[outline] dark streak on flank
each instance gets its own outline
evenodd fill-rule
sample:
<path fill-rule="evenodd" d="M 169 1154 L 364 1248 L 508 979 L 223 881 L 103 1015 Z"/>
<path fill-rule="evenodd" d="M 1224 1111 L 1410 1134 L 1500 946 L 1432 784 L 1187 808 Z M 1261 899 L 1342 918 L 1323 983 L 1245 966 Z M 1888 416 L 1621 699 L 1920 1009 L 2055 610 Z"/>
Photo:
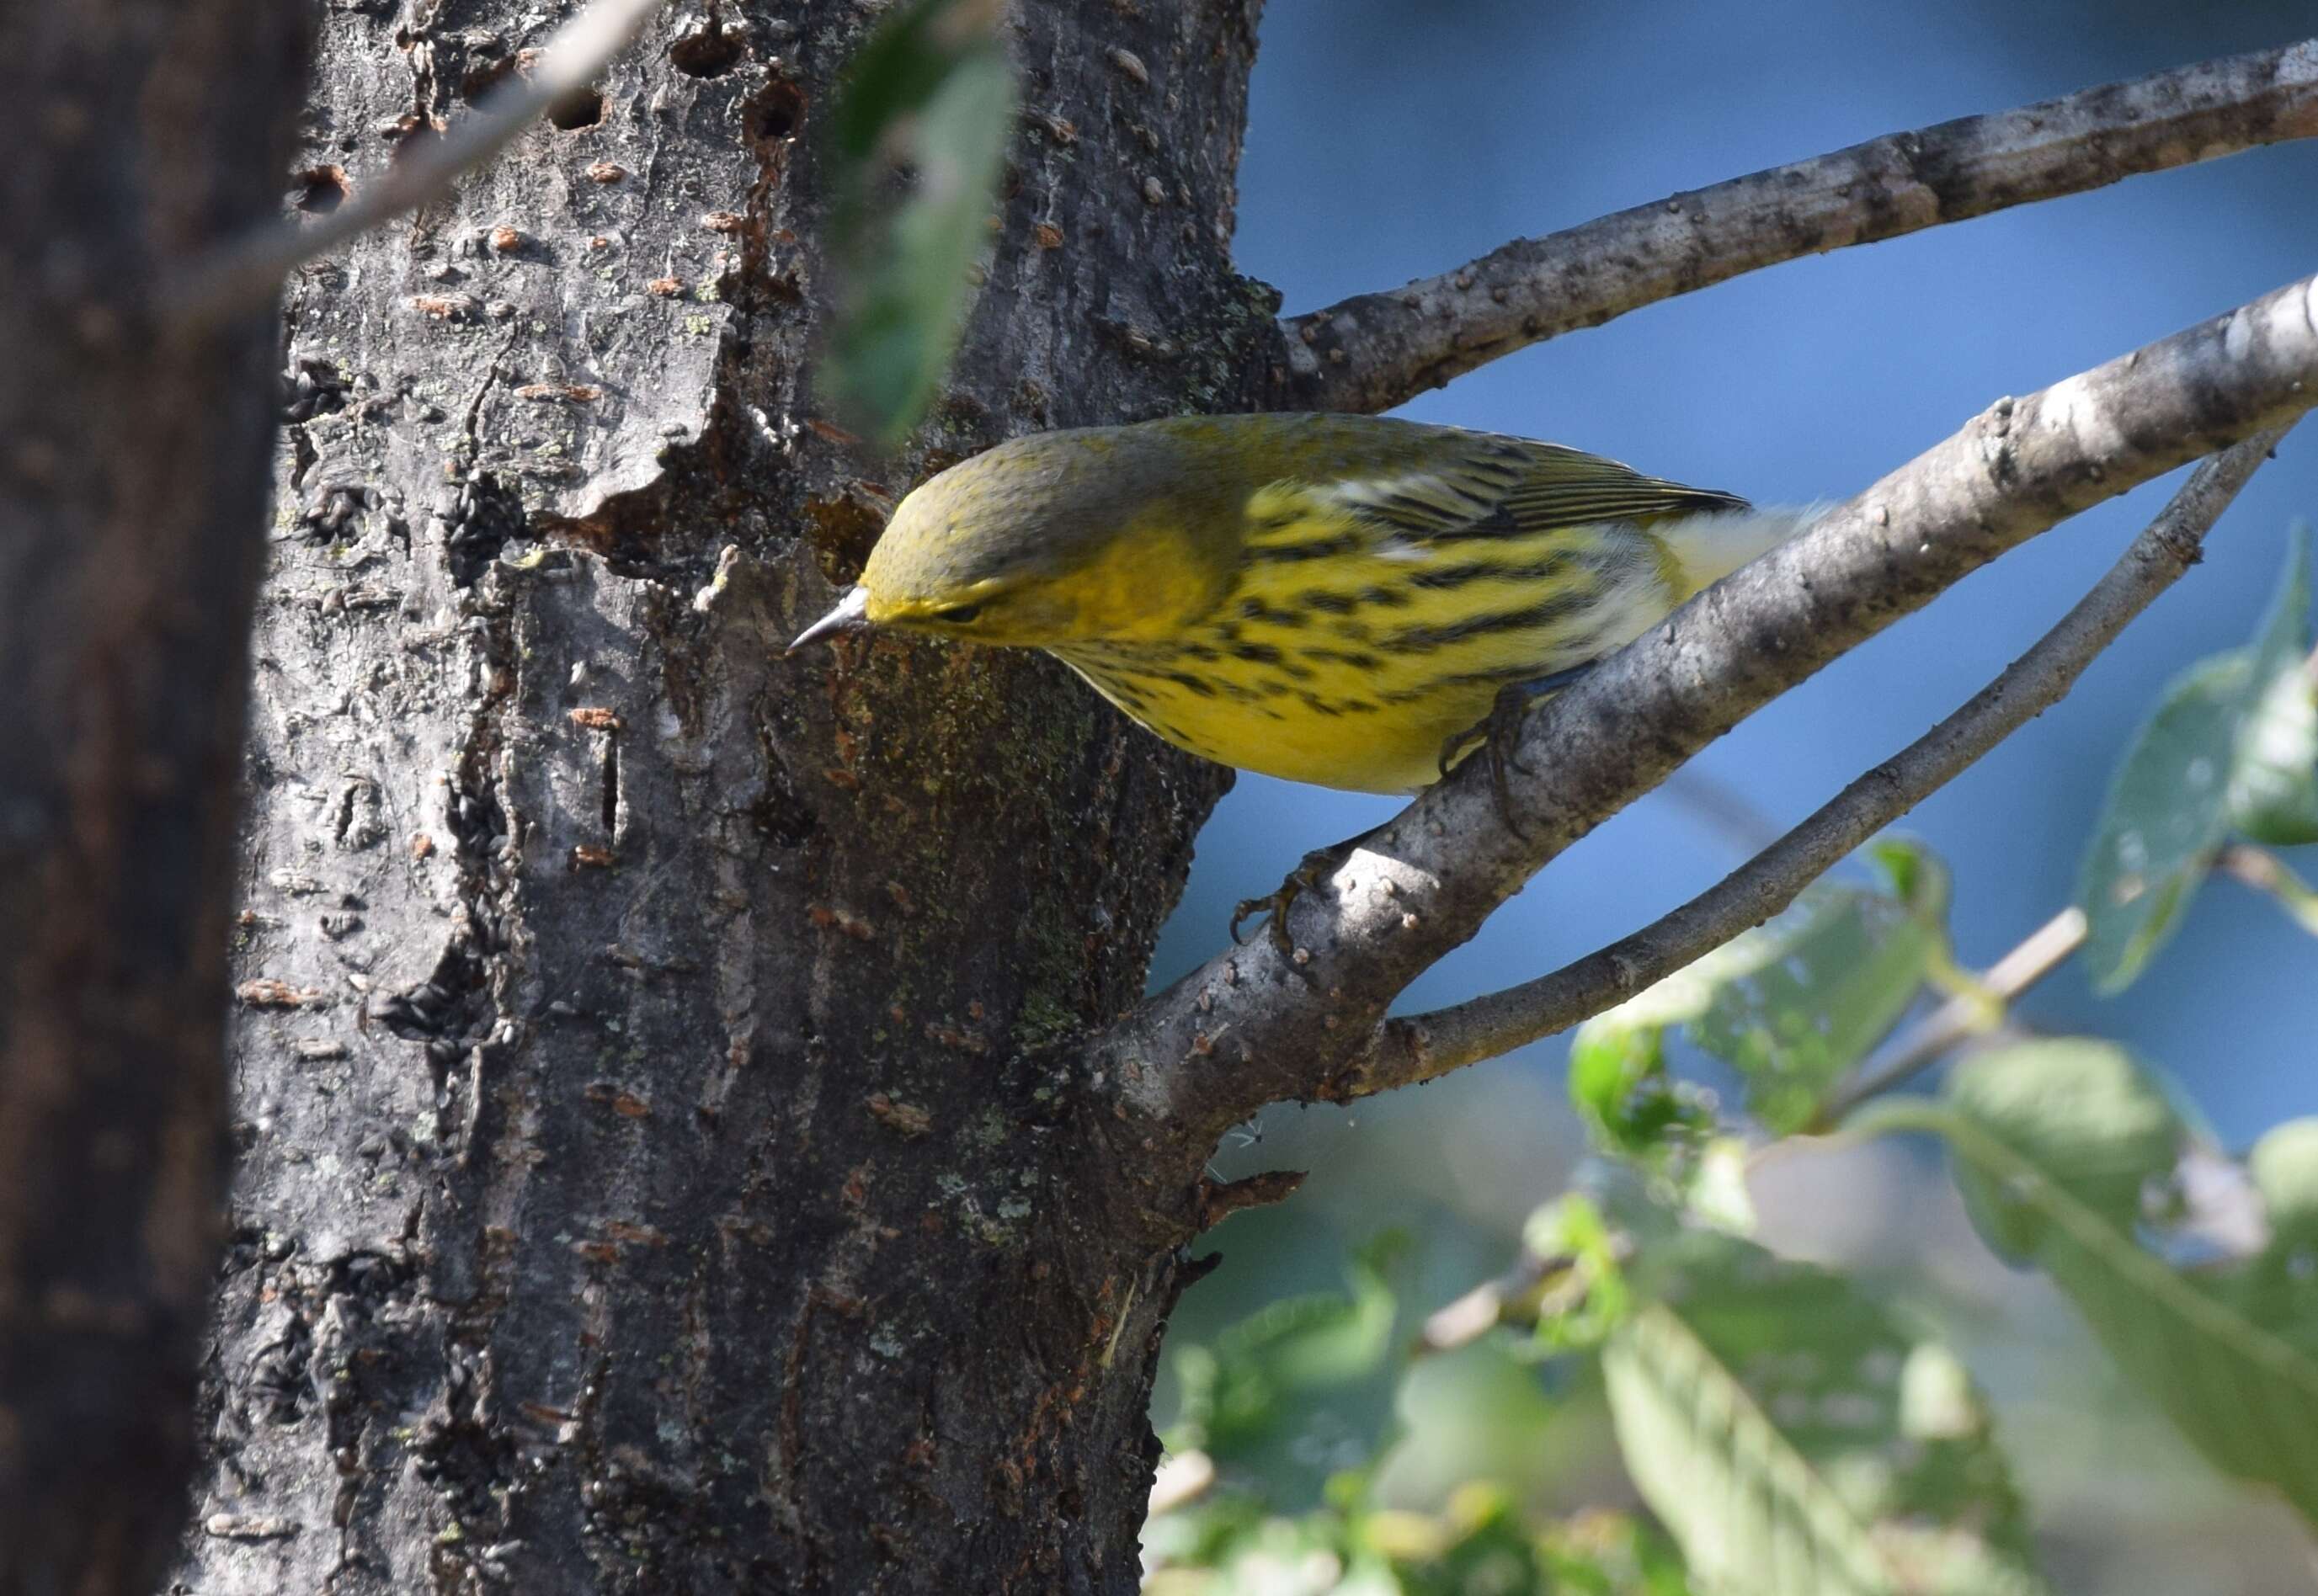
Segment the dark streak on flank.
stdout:
<path fill-rule="evenodd" d="M 1105 681 L 1117 690 L 1121 683 L 1133 682 L 1146 685 L 1166 683 L 1180 686 L 1201 698 L 1211 699 L 1217 696 L 1218 689 L 1216 684 L 1203 677 L 1186 672 L 1121 666 L 1101 668 L 1100 672 Z"/>
<path fill-rule="evenodd" d="M 1541 530 L 1535 526 L 1525 526 L 1500 504 L 1487 514 L 1460 525 L 1442 528 L 1437 525 L 1425 529 L 1422 541 L 1429 546 L 1488 539 L 1509 538 Z"/>
<path fill-rule="evenodd" d="M 1379 639 L 1379 646 L 1392 652 L 1427 653 L 1468 639 L 1551 625 L 1583 612 L 1594 598 L 1589 591 L 1573 591 L 1558 594 L 1540 603 L 1515 610 L 1488 612 L 1443 625 L 1412 627 Z"/>
<path fill-rule="evenodd" d="M 1378 655 L 1364 650 L 1343 650 L 1317 646 L 1302 648 L 1298 650 L 1299 658 L 1315 662 L 1340 664 L 1361 670 L 1376 670 L 1384 663 Z"/>
<path fill-rule="evenodd" d="M 1498 687 L 1513 683 L 1533 681 L 1572 667 L 1543 667 L 1532 662 L 1488 669 L 1453 672 L 1382 695 L 1385 703 L 1397 705 L 1420 701 L 1457 687 L 1481 686 Z M 1585 664 L 1586 657 L 1580 652 L 1574 664 Z M 1539 701 L 1551 695 L 1541 693 L 1537 695 Z"/>
<path fill-rule="evenodd" d="M 1247 623 L 1266 624 L 1284 629 L 1296 629 L 1307 625 L 1309 618 L 1300 612 L 1272 607 L 1260 598 L 1251 597 L 1242 601 L 1238 607 L 1239 617 Z"/>
<path fill-rule="evenodd" d="M 1577 561 L 1568 551 L 1557 551 L 1536 560 L 1520 563 L 1474 561 L 1415 573 L 1407 578 L 1411 586 L 1433 590 L 1452 590 L 1475 580 L 1488 579 L 1527 582 L 1551 581 L 1567 577 Z"/>
<path fill-rule="evenodd" d="M 1244 642 L 1234 647 L 1231 652 L 1235 659 L 1252 664 L 1275 667 L 1290 677 L 1299 680 L 1309 680 L 1314 674 L 1311 670 L 1289 660 L 1278 647 L 1263 643 Z"/>
<path fill-rule="evenodd" d="M 1324 559 L 1352 552 L 1361 547 L 1366 540 L 1358 533 L 1345 533 L 1298 543 L 1273 545 L 1253 544 L 1247 550 L 1249 558 L 1259 562 L 1292 563 Z"/>
<path fill-rule="evenodd" d="M 1353 698 L 1329 700 L 1311 692 L 1301 692 L 1297 695 L 1299 703 L 1314 713 L 1333 719 L 1347 714 L 1373 713 L 1382 706 L 1377 702 L 1366 699 Z"/>
<path fill-rule="evenodd" d="M 1406 608 L 1414 602 L 1411 595 L 1405 589 L 1371 585 L 1352 595 L 1320 589 L 1308 590 L 1296 596 L 1292 602 L 1298 606 L 1325 614 L 1346 615 L 1363 606 L 1394 609 Z"/>

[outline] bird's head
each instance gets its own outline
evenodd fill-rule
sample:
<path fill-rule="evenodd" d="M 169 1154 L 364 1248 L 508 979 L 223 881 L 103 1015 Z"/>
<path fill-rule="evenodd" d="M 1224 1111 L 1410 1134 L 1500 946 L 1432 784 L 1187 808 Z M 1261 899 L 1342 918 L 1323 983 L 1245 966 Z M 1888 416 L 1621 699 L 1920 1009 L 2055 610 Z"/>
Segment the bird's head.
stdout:
<path fill-rule="evenodd" d="M 1160 637 L 1214 605 L 1230 583 L 1229 561 L 1202 553 L 1198 522 L 1203 510 L 1164 490 L 1165 462 L 1151 460 L 1147 447 L 1119 444 L 1117 429 L 1090 429 L 1016 438 L 939 474 L 904 498 L 876 543 L 856 587 L 789 646 L 791 651 L 834 632 L 883 627 L 1003 646 L 1056 647 L 1078 641 Z"/>

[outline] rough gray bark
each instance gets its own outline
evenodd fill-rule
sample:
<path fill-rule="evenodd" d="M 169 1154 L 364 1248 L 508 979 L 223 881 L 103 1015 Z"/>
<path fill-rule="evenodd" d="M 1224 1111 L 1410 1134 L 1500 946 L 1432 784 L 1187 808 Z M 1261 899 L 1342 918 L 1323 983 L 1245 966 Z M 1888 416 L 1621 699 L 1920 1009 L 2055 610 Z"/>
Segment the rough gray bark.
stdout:
<path fill-rule="evenodd" d="M 265 306 L 192 337 L 172 336 L 159 291 L 170 264 L 273 211 L 302 76 L 302 18 L 250 0 L 55 0 L 0 10 L 0 104 L 8 107 L 9 157 L 0 170 L 0 669 L 11 718 L 0 748 L 0 1592 L 147 1592 L 165 1567 L 184 1511 L 198 1337 L 211 1274 L 224 1167 L 223 955 L 248 612 L 259 560 L 276 331 Z"/>
<path fill-rule="evenodd" d="M 1144 1414 L 1160 1324 L 1186 1279 L 1196 1194 L 1122 1181 L 1107 1101 L 1047 1045 L 1128 1006 L 1219 777 L 1152 744 L 1042 659 L 883 640 L 786 661 L 777 645 L 852 577 L 892 498 L 922 472 L 1014 430 L 1245 404 L 1276 306 L 1231 274 L 1226 247 L 1256 3 L 1026 4 L 1014 13 L 1026 103 L 988 280 L 930 451 L 878 466 L 816 419 L 806 380 L 819 304 L 814 113 L 866 22 L 848 0 L 669 13 L 605 77 L 459 193 L 301 275 L 287 293 L 293 389 L 260 617 L 235 1040 L 240 1174 L 207 1390 L 210 1454 L 180 1578 L 198 1592 L 1129 1590 L 1155 1447 Z M 325 207 L 508 70 L 561 19 L 505 0 L 330 9 L 299 193 Z"/>

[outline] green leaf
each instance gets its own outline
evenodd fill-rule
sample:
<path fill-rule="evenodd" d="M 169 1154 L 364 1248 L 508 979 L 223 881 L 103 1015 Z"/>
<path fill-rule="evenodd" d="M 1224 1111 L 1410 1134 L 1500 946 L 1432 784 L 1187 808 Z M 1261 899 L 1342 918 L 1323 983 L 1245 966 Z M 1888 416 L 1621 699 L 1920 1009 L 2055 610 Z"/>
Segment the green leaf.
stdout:
<path fill-rule="evenodd" d="M 1983 1052 L 1963 1060 L 1951 1071 L 1945 1090 L 1947 1101 L 2070 1189 L 2107 1224 L 2128 1234 L 2139 1221 L 2145 1189 L 2172 1170 L 2184 1148 L 2185 1130 L 2162 1089 L 2118 1047 L 2092 1039 L 2040 1040 Z M 2050 1222 L 2041 1205 L 1968 1165 L 1957 1170 L 1957 1183 L 1975 1225 L 1994 1250 L 2017 1260 L 2032 1259 L 2045 1238 Z"/>
<path fill-rule="evenodd" d="M 1534 1335 L 1539 1348 L 1550 1353 L 1596 1348 L 1629 1312 L 1630 1296 L 1622 1269 L 1621 1242 L 1593 1202 L 1572 1192 L 1532 1212 L 1523 1224 L 1523 1247 L 1535 1259 L 1551 1260 L 1556 1266 L 1540 1285 Z"/>
<path fill-rule="evenodd" d="M 1223 1493 L 1193 1509 L 1154 1519 L 1144 1533 L 1145 1596 L 1690 1596 L 1677 1554 L 1653 1529 L 1624 1513 L 1595 1511 L 1541 1527 L 1525 1521 L 1516 1498 L 1495 1484 L 1475 1481 L 1459 1487 L 1438 1514 L 1371 1506 L 1359 1500 L 1337 1501 L 1298 1517 L 1265 1517 L 1244 1497 Z"/>
<path fill-rule="evenodd" d="M 1936 856 L 1917 842 L 1888 838 L 1864 851 L 1885 879 L 1883 889 L 1830 881 L 1815 883 L 1785 912 L 1582 1026 L 1571 1044 L 1570 1086 L 1573 1098 L 1610 1150 L 1631 1156 L 1678 1134 L 1697 1140 L 1704 1115 L 1666 1082 L 1664 1033 L 1679 1025 L 1696 1045 L 1733 1066 L 1747 1080 L 1748 1108 L 1775 1134 L 1808 1125 L 1834 1085 L 1883 1037 L 1913 1001 L 1928 971 L 1946 957 L 1947 872 Z"/>
<path fill-rule="evenodd" d="M 2138 733 L 2116 774 L 2080 871 L 2077 901 L 2089 919 L 2084 957 L 2098 991 L 2112 994 L 2131 982 L 2170 935 L 2207 871 L 2215 850 L 2234 824 L 2261 840 L 2306 840 L 2318 836 L 2318 785 L 2309 756 L 2318 731 L 2305 721 L 2309 686 L 2302 675 L 2309 604 L 2307 528 L 2297 524 L 2277 594 L 2252 644 L 2191 665 L 2168 686 L 2153 715 Z"/>
<path fill-rule="evenodd" d="M 2289 535 L 2288 569 L 2254 647 L 2257 692 L 2241 734 L 2238 762 L 2229 796 L 2232 828 L 2254 841 L 2273 846 L 2295 846 L 2318 840 L 2318 685 L 2306 669 L 2310 596 L 2307 524 L 2296 522 Z"/>
<path fill-rule="evenodd" d="M 2301 665 L 2309 650 L 2310 580 L 2310 530 L 2307 523 L 2297 521 L 2289 528 L 2287 558 L 2277 591 L 2251 646 L 2257 677 L 2265 685 Z"/>
<path fill-rule="evenodd" d="M 832 110 L 831 237 L 837 297 L 823 376 L 831 401 L 846 421 L 883 446 L 897 442 L 921 418 L 941 382 L 963 327 L 971 279 L 990 239 L 988 222 L 1017 109 L 1014 76 L 994 27 L 999 9 L 986 0 L 917 0 L 885 21 L 854 56 Z"/>
<path fill-rule="evenodd" d="M 2258 1141 L 2248 1156 L 2248 1171 L 2262 1200 L 2274 1249 L 2291 1252 L 2318 1245 L 2318 1117 L 2304 1117 L 2276 1125 Z"/>
<path fill-rule="evenodd" d="M 2276 1486 L 2306 1520 L 2318 1524 L 2318 1125 L 2281 1126 L 2257 1149 L 2251 1174 L 2271 1209 L 2269 1240 L 2257 1253 L 2191 1270 L 2174 1267 L 2139 1239 L 2154 1232 L 2138 1192 L 2171 1172 L 2163 1149 L 2182 1144 L 2180 1125 L 2152 1085 L 2109 1066 L 2086 1067 L 2090 1044 L 2041 1044 L 1981 1057 L 1959 1071 L 1944 1104 L 1897 1100 L 1875 1106 L 1855 1122 L 1862 1130 L 1922 1129 L 1945 1136 L 1954 1157 L 1958 1183 L 1994 1241 L 2044 1270 L 2071 1299 L 2127 1378 L 2151 1395 L 2190 1441 L 2224 1474 Z M 2049 1065 L 2066 1079 L 2040 1093 L 1996 1086 L 1999 1071 L 2032 1075 Z"/>
<path fill-rule="evenodd" d="M 2228 829 L 2228 777 L 2252 676 L 2244 655 L 2232 653 L 2200 661 L 2170 683 L 2154 714 L 2136 737 L 2115 777 L 2080 872 L 2077 900 L 2089 922 L 2083 955 L 2098 991 L 2114 994 L 2132 982 L 2170 934 L 2209 867 L 2210 856 Z"/>
<path fill-rule="evenodd" d="M 1557 1583 L 1550 1587 L 1559 1596 L 1689 1596 L 1693 1590 L 1678 1551 L 1654 1528 L 1622 1513 L 1592 1511 L 1542 1536 L 1540 1549 L 1547 1569 Z"/>
<path fill-rule="evenodd" d="M 1686 1009 L 1694 991 L 1703 1008 L 1706 992 L 1685 980 L 1687 970 L 1671 976 L 1622 1005 L 1587 1021 L 1574 1036 L 1568 1058 L 1568 1088 L 1573 1104 L 1597 1144 L 1608 1152 L 1645 1164 L 1661 1165 L 1712 1134 L 1713 1115 L 1695 1089 L 1675 1080 L 1666 1068 L 1664 1027 L 1692 1017 Z"/>
<path fill-rule="evenodd" d="M 1655 1266 L 1671 1272 L 1674 1288 L 1634 1314 L 1607 1345 L 1604 1367 L 1621 1447 L 1638 1488 L 1681 1546 L 1698 1586 L 1728 1596 L 1877 1596 L 1902 1592 L 2035 1592 L 2045 1589 L 2029 1565 L 2025 1524 L 1983 1403 L 1962 1367 L 1940 1346 L 1912 1334 L 1870 1296 L 1828 1271 L 1782 1260 L 1743 1242 L 1700 1234 Z"/>
<path fill-rule="evenodd" d="M 1205 1449 L 1221 1458 L 1269 1442 L 1289 1420 L 1291 1399 L 1303 1393 L 1356 1383 L 1375 1375 L 1383 1366 L 1397 1312 L 1397 1296 L 1386 1280 L 1386 1270 L 1404 1242 L 1398 1233 L 1388 1233 L 1352 1259 L 1349 1295 L 1316 1294 L 1278 1300 L 1226 1329 L 1209 1347 L 1186 1346 L 1175 1355 L 1182 1392 L 1181 1416 L 1165 1440 L 1172 1450 Z"/>

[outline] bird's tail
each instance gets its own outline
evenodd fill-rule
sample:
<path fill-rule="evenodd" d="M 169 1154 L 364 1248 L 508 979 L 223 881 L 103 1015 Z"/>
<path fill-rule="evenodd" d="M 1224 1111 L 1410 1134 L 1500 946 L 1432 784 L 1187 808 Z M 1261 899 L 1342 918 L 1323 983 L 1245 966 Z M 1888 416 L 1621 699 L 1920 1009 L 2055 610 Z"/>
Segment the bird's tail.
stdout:
<path fill-rule="evenodd" d="M 1760 507 L 1695 515 L 1662 524 L 1652 529 L 1676 556 L 1694 593 L 1801 533 L 1829 507 L 1825 502 L 1800 507 Z"/>

